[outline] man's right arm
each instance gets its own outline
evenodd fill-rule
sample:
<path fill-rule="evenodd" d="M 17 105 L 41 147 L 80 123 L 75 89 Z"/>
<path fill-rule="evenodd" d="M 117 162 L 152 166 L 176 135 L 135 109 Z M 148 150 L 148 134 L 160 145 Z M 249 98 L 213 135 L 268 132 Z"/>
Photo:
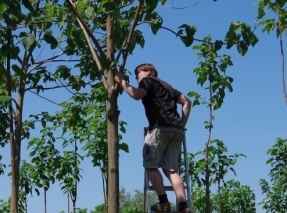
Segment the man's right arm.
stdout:
<path fill-rule="evenodd" d="M 139 100 L 143 98 L 147 93 L 147 91 L 145 89 L 141 88 L 136 88 L 132 86 L 124 79 L 124 75 L 121 73 L 117 73 L 115 76 L 115 81 L 117 81 L 130 96 L 136 100 Z"/>
<path fill-rule="evenodd" d="M 189 117 L 189 115 L 191 111 L 192 102 L 185 96 L 182 93 L 179 98 L 177 103 L 181 104 L 182 106 L 182 111 L 181 126 L 185 127 Z"/>

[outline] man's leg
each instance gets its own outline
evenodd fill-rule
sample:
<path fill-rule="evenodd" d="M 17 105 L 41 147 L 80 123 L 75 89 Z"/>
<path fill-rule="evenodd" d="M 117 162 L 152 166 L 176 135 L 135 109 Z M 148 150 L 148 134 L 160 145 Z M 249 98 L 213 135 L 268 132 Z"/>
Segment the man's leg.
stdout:
<path fill-rule="evenodd" d="M 147 175 L 157 194 L 158 195 L 159 203 L 154 204 L 151 208 L 152 211 L 157 212 L 170 212 L 170 204 L 165 191 L 163 182 L 163 178 L 160 172 L 157 168 L 146 168 Z"/>
<path fill-rule="evenodd" d="M 160 169 L 154 168 L 146 168 L 146 170 L 148 178 L 150 181 L 155 190 L 158 195 L 162 195 L 166 193 L 164 188 L 163 179 L 163 178 L 159 170 Z"/>
<path fill-rule="evenodd" d="M 176 172 L 175 171 L 163 170 L 166 176 L 170 181 L 175 192 L 177 199 L 178 203 L 186 201 L 184 185 L 183 181 L 179 174 Z"/>

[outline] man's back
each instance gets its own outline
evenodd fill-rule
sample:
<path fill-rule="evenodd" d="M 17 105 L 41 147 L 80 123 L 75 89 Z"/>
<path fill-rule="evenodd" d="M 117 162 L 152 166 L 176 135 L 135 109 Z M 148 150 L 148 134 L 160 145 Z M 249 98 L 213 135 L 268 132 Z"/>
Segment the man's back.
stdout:
<path fill-rule="evenodd" d="M 178 91 L 172 88 L 169 84 L 162 80 L 156 77 L 144 77 L 139 84 L 139 88 L 143 88 L 147 91 L 147 95 L 142 98 L 142 102 L 145 108 L 147 118 L 149 122 L 149 127 L 154 128 L 159 126 L 163 126 L 168 127 L 168 126 L 180 128 L 180 116 L 177 111 L 177 101 L 181 93 Z"/>

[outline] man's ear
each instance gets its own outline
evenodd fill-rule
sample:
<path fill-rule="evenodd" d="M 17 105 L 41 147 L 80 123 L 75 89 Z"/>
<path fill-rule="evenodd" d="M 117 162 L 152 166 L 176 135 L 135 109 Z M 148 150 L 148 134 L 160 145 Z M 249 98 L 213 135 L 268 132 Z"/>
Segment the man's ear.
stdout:
<path fill-rule="evenodd" d="M 150 71 L 145 71 L 147 72 L 147 76 L 151 76 L 151 71 L 149 70 Z"/>

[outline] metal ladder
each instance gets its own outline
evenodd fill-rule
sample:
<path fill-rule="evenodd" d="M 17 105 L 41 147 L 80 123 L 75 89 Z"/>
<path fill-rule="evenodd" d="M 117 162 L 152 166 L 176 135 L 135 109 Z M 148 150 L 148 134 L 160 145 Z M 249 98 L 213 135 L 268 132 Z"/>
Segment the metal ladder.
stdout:
<path fill-rule="evenodd" d="M 182 148 L 183 152 L 180 153 L 179 158 L 179 167 L 180 169 L 181 165 L 184 165 L 184 173 L 187 175 L 185 176 L 187 177 L 183 178 L 187 204 L 191 211 L 192 211 L 191 200 L 191 191 L 190 186 L 191 188 L 189 174 L 189 169 L 187 159 L 187 154 L 186 137 L 182 143 Z M 144 171 L 144 203 L 143 210 L 144 208 L 144 213 L 153 213 L 153 211 L 151 211 L 150 194 L 151 191 L 155 191 L 153 187 L 154 186 L 151 186 L 149 181 L 145 169 Z M 172 186 L 164 186 L 165 190 L 168 191 L 174 191 Z M 178 212 L 178 206 L 176 201 L 176 212 L 174 213 Z M 183 158 L 183 162 L 182 160 Z"/>

